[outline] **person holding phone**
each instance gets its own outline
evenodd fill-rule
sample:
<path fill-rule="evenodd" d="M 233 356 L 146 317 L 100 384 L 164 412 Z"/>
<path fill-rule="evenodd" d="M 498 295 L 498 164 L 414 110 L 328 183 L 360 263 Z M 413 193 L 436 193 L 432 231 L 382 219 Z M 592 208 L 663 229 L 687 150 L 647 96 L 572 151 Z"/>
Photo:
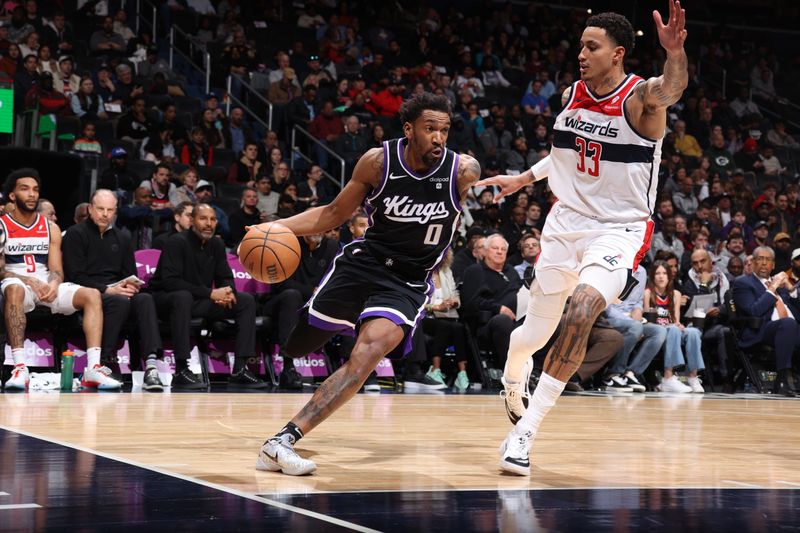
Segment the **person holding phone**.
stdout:
<path fill-rule="evenodd" d="M 88 209 L 90 218 L 69 228 L 62 241 L 63 262 L 66 279 L 86 287 L 95 288 L 101 292 L 104 319 L 101 352 L 101 360 L 116 360 L 116 350 L 122 326 L 128 319 L 131 312 L 135 314 L 138 329 L 140 354 L 146 356 L 146 367 L 142 389 L 153 392 L 163 391 L 156 365 L 157 358 L 163 355 L 161 340 L 154 301 L 151 295 L 141 290 L 141 284 L 134 278 L 137 273 L 133 246 L 129 233 L 118 230 L 113 224 L 117 209 L 117 196 L 109 189 L 98 189 L 93 193 Z"/>

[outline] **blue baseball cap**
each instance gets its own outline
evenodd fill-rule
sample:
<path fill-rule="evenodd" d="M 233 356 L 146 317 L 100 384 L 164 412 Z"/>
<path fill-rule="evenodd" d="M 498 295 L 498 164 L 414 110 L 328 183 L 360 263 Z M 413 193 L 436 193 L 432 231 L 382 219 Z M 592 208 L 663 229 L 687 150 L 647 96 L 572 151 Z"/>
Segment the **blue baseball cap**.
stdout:
<path fill-rule="evenodd" d="M 114 158 L 119 157 L 127 157 L 127 151 L 122 147 L 116 147 L 112 149 L 110 153 L 110 157 Z"/>

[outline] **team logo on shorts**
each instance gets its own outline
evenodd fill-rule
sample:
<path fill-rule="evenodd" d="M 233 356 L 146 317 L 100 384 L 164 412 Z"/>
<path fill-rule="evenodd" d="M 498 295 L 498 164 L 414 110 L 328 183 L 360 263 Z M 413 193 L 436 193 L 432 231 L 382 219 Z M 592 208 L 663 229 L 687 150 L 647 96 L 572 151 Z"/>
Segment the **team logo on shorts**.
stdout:
<path fill-rule="evenodd" d="M 603 257 L 603 259 L 607 262 L 612 266 L 616 266 L 618 264 L 618 260 L 622 258 L 622 254 L 618 254 L 613 256 L 609 255 Z"/>

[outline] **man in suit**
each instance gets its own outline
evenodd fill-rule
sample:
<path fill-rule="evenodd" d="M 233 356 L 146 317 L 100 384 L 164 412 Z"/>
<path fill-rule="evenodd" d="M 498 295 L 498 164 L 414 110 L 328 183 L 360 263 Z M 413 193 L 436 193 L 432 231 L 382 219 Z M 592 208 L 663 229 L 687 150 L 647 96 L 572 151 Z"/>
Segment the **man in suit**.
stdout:
<path fill-rule="evenodd" d="M 770 344 L 775 350 L 778 375 L 774 388 L 774 393 L 792 397 L 796 396 L 791 373 L 793 352 L 800 342 L 800 326 L 796 320 L 800 315 L 800 301 L 797 297 L 797 290 L 789 282 L 785 272 L 781 272 L 774 276 L 769 276 L 774 268 L 775 256 L 771 247 L 759 246 L 753 252 L 753 273 L 735 279 L 733 287 L 733 295 L 737 312 L 743 316 L 763 319 L 760 325 L 757 329 L 749 325 L 744 327 L 740 341 L 741 347 L 750 347 L 760 343 Z"/>

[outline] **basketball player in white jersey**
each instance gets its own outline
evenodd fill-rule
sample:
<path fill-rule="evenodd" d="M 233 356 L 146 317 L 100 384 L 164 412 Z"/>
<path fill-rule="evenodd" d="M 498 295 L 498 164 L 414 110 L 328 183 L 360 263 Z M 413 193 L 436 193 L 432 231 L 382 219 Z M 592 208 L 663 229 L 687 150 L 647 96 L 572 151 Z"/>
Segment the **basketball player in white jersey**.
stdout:
<path fill-rule="evenodd" d="M 38 212 L 40 180 L 37 170 L 30 168 L 23 168 L 10 173 L 4 185 L 4 196 L 15 205 L 13 212 L 0 216 L 0 287 L 4 297 L 4 310 L 7 338 L 15 365 L 11 377 L 5 384 L 5 389 L 25 389 L 29 383 L 29 372 L 24 362 L 24 345 L 27 313 L 39 305 L 49 307 L 53 314 L 69 315 L 80 309 L 84 312 L 83 328 L 87 346 L 87 367 L 82 382 L 83 386 L 105 389 L 120 389 L 121 383 L 112 377 L 110 370 L 100 364 L 101 338 L 103 326 L 102 301 L 98 290 L 64 282 L 61 253 L 61 232 L 58 226 Z"/>
<path fill-rule="evenodd" d="M 507 413 L 515 426 L 501 446 L 500 469 L 520 475 L 530 475 L 529 451 L 541 422 L 583 360 L 591 327 L 602 310 L 633 287 L 631 273 L 649 247 L 652 228 L 650 217 L 654 207 L 662 137 L 665 132 L 667 107 L 679 101 L 688 81 L 684 11 L 677 0 L 670 0 L 667 25 L 656 10 L 653 14 L 659 38 L 667 56 L 662 75 L 646 80 L 623 72 L 625 56 L 633 49 L 634 29 L 625 17 L 611 12 L 590 17 L 581 38 L 579 55 L 580 79 L 563 93 L 564 108 L 556 119 L 551 154 L 519 176 L 499 176 L 481 181 L 478 185 L 499 185 L 496 201 L 530 183 L 549 176 L 549 185 L 558 199 L 545 222 L 528 311 L 523 325 L 513 332 L 503 379 Z M 547 355 L 541 380 L 532 396 L 527 393 L 531 354 L 542 348 L 557 327 L 566 301 L 571 296 L 561 334 Z"/>

